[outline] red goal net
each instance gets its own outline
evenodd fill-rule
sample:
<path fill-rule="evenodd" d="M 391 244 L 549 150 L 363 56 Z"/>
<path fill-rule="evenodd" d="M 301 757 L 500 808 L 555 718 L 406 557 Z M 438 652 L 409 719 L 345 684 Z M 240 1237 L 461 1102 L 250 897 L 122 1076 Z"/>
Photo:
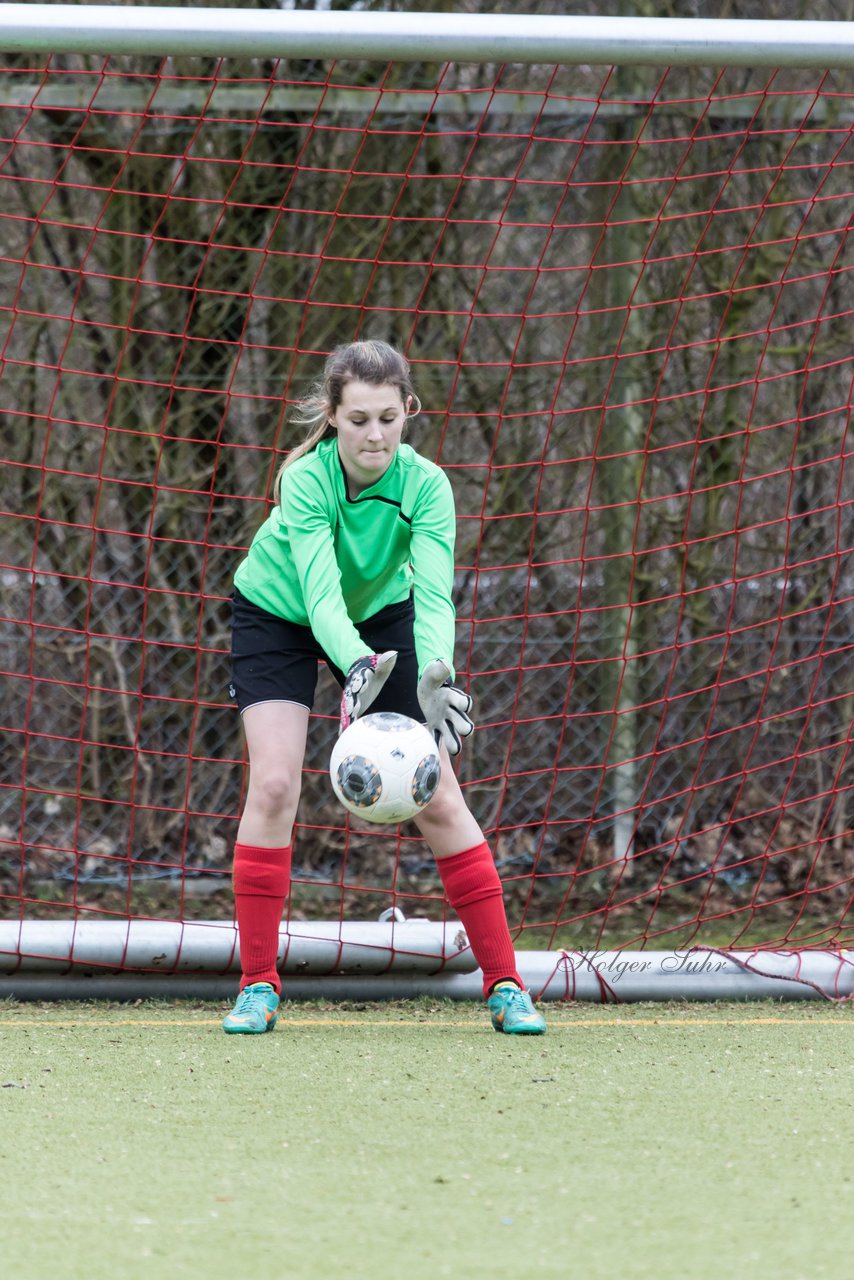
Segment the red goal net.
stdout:
<path fill-rule="evenodd" d="M 231 919 L 230 859 L 244 782 L 242 736 L 227 697 L 230 575 L 269 506 L 275 469 L 297 437 L 287 415 L 334 344 L 362 335 L 392 340 L 408 354 L 424 409 L 409 439 L 446 469 L 457 497 L 457 668 L 475 700 L 476 731 L 458 765 L 464 792 L 495 850 L 518 948 L 852 946 L 852 602 L 851 265 L 853 93 L 842 75 L 809 71 L 496 66 L 18 54 L 0 68 L 0 374 L 2 521 L 0 915 L 11 920 Z M 387 908 L 442 921 L 446 911 L 431 856 L 412 828 L 381 830 L 346 822 L 325 777 L 335 730 L 336 690 L 324 675 L 314 713 L 297 833 L 290 919 L 374 919 Z"/>

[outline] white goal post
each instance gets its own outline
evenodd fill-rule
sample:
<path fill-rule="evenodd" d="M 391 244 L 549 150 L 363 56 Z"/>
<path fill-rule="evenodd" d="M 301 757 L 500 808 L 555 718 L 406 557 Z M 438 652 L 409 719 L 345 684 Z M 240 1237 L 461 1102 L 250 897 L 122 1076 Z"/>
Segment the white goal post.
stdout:
<path fill-rule="evenodd" d="M 854 68 L 854 24 L 847 22 L 725 20 L 438 13 L 318 12 L 175 6 L 0 4 L 0 48 L 7 52 L 180 55 L 570 64 L 724 67 Z M 55 996 L 224 995 L 232 993 L 238 965 L 237 937 L 232 924 L 143 921 L 24 921 L 0 921 L 0 997 L 42 999 Z M 854 951 L 743 951 L 699 948 L 689 951 L 518 952 L 520 972 L 537 997 L 549 999 L 630 1000 L 847 996 L 854 994 Z M 467 998 L 480 996 L 480 980 L 459 926 L 381 917 L 376 923 L 309 922 L 282 930 L 279 950 L 288 993 L 298 998 L 394 998 L 423 994 Z M 126 962 L 141 972 L 123 972 Z"/>
<path fill-rule="evenodd" d="M 8 51 L 89 52 L 176 55 L 357 58 L 393 61 L 486 61 L 641 65 L 854 67 L 854 30 L 849 22 L 699 19 L 597 16 L 363 12 L 282 11 L 174 6 L 2 4 L 0 8 L 0 47 Z"/>
<path fill-rule="evenodd" d="M 176 997 L 224 999 L 232 995 L 240 972 L 238 938 L 234 927 L 224 922 L 83 921 L 72 922 L 0 922 L 0 996 L 18 999 Z M 818 951 L 803 953 L 692 948 L 684 951 L 517 951 L 519 974 L 538 999 L 613 1002 L 740 999 L 796 999 L 831 995 L 835 998 L 854 997 L 854 952 Z M 377 922 L 296 922 L 280 931 L 278 961 L 289 998 L 333 1000 L 435 998 L 480 999 L 482 980 L 459 924 L 383 918 Z"/>

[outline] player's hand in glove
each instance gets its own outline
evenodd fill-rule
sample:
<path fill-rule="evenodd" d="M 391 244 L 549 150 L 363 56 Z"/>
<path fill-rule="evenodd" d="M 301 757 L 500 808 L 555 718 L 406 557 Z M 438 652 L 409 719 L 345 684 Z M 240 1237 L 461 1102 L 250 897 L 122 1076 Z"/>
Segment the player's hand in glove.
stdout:
<path fill-rule="evenodd" d="M 450 678 L 451 672 L 447 663 L 439 658 L 428 664 L 418 685 L 417 694 L 429 728 L 433 734 L 438 745 L 443 741 L 452 757 L 460 752 L 463 739 L 472 733 L 474 726 L 468 714 L 472 706 L 472 699 L 468 694 L 454 686 Z"/>
<path fill-rule="evenodd" d="M 397 658 L 397 651 L 387 651 L 381 654 L 369 654 L 353 663 L 347 674 L 342 694 L 339 732 L 343 732 L 353 720 L 362 715 L 375 700 L 395 665 Z"/>

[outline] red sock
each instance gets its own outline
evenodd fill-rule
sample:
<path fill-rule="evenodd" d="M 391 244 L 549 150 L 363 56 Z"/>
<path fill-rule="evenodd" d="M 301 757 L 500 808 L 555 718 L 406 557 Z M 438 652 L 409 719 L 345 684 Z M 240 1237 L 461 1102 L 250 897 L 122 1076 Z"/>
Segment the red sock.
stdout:
<path fill-rule="evenodd" d="M 282 990 L 276 965 L 278 948 L 279 928 L 290 883 L 292 847 L 268 848 L 236 843 L 232 878 L 239 935 L 242 976 L 240 988 L 256 982 L 270 982 L 278 993 Z"/>
<path fill-rule="evenodd" d="M 516 970 L 515 954 L 506 919 L 501 882 L 488 844 L 484 842 L 476 847 L 452 856 L 437 859 L 437 866 L 450 904 L 456 911 L 466 931 L 473 954 L 483 973 L 485 996 L 498 981 L 508 979 L 517 982 L 520 987 L 524 985 Z"/>

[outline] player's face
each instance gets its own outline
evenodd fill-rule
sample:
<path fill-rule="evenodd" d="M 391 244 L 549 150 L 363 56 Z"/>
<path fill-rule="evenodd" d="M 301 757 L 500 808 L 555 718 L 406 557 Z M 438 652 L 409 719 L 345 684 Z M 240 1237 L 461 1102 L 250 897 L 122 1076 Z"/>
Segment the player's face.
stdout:
<path fill-rule="evenodd" d="M 403 401 L 399 389 L 389 384 L 376 385 L 359 381 L 350 381 L 344 386 L 341 401 L 332 418 L 337 431 L 339 456 L 348 479 L 351 495 L 358 493 L 376 483 L 390 466 L 400 442 L 408 407 Z"/>

